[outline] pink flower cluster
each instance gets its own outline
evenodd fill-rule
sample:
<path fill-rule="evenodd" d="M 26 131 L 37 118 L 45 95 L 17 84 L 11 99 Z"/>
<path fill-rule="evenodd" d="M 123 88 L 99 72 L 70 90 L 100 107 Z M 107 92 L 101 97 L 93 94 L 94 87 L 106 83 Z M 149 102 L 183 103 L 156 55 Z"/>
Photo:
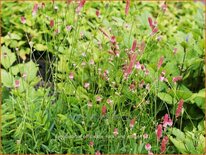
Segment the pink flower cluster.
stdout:
<path fill-rule="evenodd" d="M 152 31 L 151 35 L 153 35 L 158 32 L 157 23 L 155 20 L 154 23 L 151 17 L 148 17 L 148 19 L 149 25 Z"/>
<path fill-rule="evenodd" d="M 156 131 L 157 140 L 160 141 L 161 138 L 163 134 L 162 131 L 163 133 L 163 127 L 165 132 L 167 130 L 165 129 L 169 126 L 170 128 L 173 124 L 172 118 L 171 120 L 168 114 L 165 114 L 163 118 L 163 122 L 159 124 L 158 125 Z M 166 146 L 168 142 L 168 137 L 166 136 L 164 136 L 161 142 L 161 148 L 160 146 L 161 153 L 164 153 L 166 150 Z"/>
<path fill-rule="evenodd" d="M 80 13 L 80 12 L 84 5 L 86 1 L 87 0 L 81 0 L 77 8 L 76 7 L 76 12 L 77 14 Z"/>

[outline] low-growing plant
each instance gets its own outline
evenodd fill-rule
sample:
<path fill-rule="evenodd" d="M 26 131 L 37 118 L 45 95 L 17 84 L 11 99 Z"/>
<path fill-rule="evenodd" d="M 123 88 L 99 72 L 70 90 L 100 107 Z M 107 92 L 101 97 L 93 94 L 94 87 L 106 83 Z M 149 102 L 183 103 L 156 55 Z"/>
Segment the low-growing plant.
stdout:
<path fill-rule="evenodd" d="M 162 153 L 186 153 L 199 154 L 204 153 L 205 139 L 204 129 L 205 125 L 205 88 L 204 84 L 205 80 L 204 47 L 205 39 L 203 35 L 204 25 L 204 8 L 202 2 L 141 2 L 128 0 L 113 2 L 91 2 L 84 0 L 74 1 L 68 0 L 64 2 L 2 2 L 1 66 L 2 92 L 2 153 L 62 154 L 66 153 L 79 154 L 90 154 L 141 153 L 145 154 Z"/>

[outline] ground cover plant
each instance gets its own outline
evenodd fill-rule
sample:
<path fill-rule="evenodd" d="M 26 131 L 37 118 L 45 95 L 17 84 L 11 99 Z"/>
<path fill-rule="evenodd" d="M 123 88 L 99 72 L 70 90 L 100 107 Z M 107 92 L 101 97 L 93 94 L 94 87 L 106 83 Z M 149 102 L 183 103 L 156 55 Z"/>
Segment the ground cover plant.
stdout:
<path fill-rule="evenodd" d="M 23 2 L 2 2 L 1 33 L 1 82 L 2 86 L 1 97 L 1 135 L 2 153 L 11 154 L 24 153 L 39 154 L 69 153 L 76 154 L 109 154 L 120 153 L 159 154 L 164 153 L 175 154 L 180 153 L 187 154 L 203 154 L 205 146 L 205 66 L 204 59 L 205 55 L 204 18 L 204 4 L 200 2 L 144 2 L 132 1 L 94 2 L 83 0 L 76 1 L 68 0 L 69 1 Z"/>

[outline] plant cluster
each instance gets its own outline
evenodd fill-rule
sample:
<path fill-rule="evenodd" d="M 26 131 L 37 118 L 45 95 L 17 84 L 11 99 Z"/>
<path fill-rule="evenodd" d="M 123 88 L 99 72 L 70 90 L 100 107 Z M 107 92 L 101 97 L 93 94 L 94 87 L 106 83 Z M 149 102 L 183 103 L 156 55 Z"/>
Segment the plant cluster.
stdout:
<path fill-rule="evenodd" d="M 57 153 L 90 154 L 139 153 L 145 154 L 176 153 L 183 153 L 200 154 L 204 152 L 205 142 L 205 85 L 205 70 L 204 57 L 205 39 L 203 34 L 204 28 L 204 5 L 200 2 L 141 2 L 128 0 L 113 2 L 92 2 L 84 0 L 73 1 L 69 0 L 65 2 L 2 2 L 1 69 L 2 91 L 2 128 L 2 153 L 17 153 L 48 154 Z"/>

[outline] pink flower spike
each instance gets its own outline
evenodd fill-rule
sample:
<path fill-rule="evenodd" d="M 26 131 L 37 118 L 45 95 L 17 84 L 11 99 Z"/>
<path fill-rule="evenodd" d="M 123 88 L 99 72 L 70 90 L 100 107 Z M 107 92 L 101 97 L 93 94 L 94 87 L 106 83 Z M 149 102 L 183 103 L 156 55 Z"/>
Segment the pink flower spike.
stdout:
<path fill-rule="evenodd" d="M 135 118 L 131 120 L 130 123 L 130 128 L 133 128 L 135 124 Z"/>
<path fill-rule="evenodd" d="M 152 151 L 148 151 L 148 155 L 153 155 L 153 152 Z"/>
<path fill-rule="evenodd" d="M 159 79 L 162 83 L 165 79 L 166 78 L 162 75 L 161 74 Z"/>
<path fill-rule="evenodd" d="M 69 5 L 72 1 L 73 0 L 67 0 L 67 5 Z"/>
<path fill-rule="evenodd" d="M 164 14 L 166 12 L 167 6 L 165 1 L 161 6 L 161 8 Z"/>
<path fill-rule="evenodd" d="M 177 119 L 180 115 L 183 107 L 184 100 L 182 99 L 181 99 L 178 104 L 178 106 L 176 110 L 176 114 L 175 115 Z"/>
<path fill-rule="evenodd" d="M 153 30 L 155 26 L 153 24 L 152 18 L 150 17 L 148 17 L 148 20 L 150 28 Z"/>
<path fill-rule="evenodd" d="M 105 104 L 102 108 L 102 115 L 105 115 L 107 111 L 107 108 Z"/>
<path fill-rule="evenodd" d="M 160 57 L 158 64 L 158 68 L 159 70 L 162 65 L 164 60 L 164 59 L 163 55 L 162 57 Z"/>
<path fill-rule="evenodd" d="M 126 2 L 125 13 L 127 16 L 129 11 L 130 5 L 130 0 L 126 0 Z"/>
<path fill-rule="evenodd" d="M 130 90 L 133 91 L 134 91 L 136 86 L 135 83 L 136 82 L 132 82 L 129 87 Z"/>
<path fill-rule="evenodd" d="M 70 80 L 73 80 L 74 76 L 74 73 L 72 71 L 69 75 Z"/>
<path fill-rule="evenodd" d="M 157 22 L 155 20 L 154 23 L 151 17 L 148 17 L 148 19 L 149 25 L 152 30 L 151 35 L 154 35 L 158 30 L 157 26 Z"/>
<path fill-rule="evenodd" d="M 92 141 L 90 141 L 89 144 L 90 147 L 93 147 L 94 146 L 94 142 Z"/>
<path fill-rule="evenodd" d="M 24 24 L 26 23 L 26 19 L 23 15 L 21 18 L 21 23 Z"/>
<path fill-rule="evenodd" d="M 164 136 L 163 140 L 162 138 L 161 147 L 161 153 L 164 153 L 166 150 L 166 146 L 168 142 L 168 137 L 166 136 Z"/>
<path fill-rule="evenodd" d="M 59 34 L 60 33 L 60 29 L 56 29 L 55 32 L 55 34 Z"/>
<path fill-rule="evenodd" d="M 45 3 L 43 1 L 41 4 L 41 8 L 44 9 L 45 7 Z"/>
<path fill-rule="evenodd" d="M 145 146 L 145 148 L 148 152 L 149 151 L 151 150 L 151 146 L 148 142 Z"/>
<path fill-rule="evenodd" d="M 13 87 L 18 88 L 20 87 L 20 81 L 19 80 L 15 80 L 15 86 Z"/>
<path fill-rule="evenodd" d="M 167 128 L 165 127 L 167 127 L 167 123 L 169 118 L 168 114 L 165 114 L 164 116 L 163 127 Z"/>
<path fill-rule="evenodd" d="M 69 25 L 67 27 L 66 25 L 66 30 L 69 31 L 73 28 L 71 27 L 73 26 Z"/>
<path fill-rule="evenodd" d="M 101 102 L 102 100 L 101 96 L 97 96 L 96 99 L 97 102 Z"/>
<path fill-rule="evenodd" d="M 101 155 L 100 151 L 96 151 L 95 154 L 96 155 Z"/>
<path fill-rule="evenodd" d="M 100 11 L 98 10 L 96 10 L 96 16 L 99 17 L 100 15 Z"/>
<path fill-rule="evenodd" d="M 95 63 L 93 59 L 91 60 L 90 60 L 89 64 L 92 65 L 96 64 Z"/>
<path fill-rule="evenodd" d="M 106 102 L 111 105 L 113 102 L 111 99 L 107 99 L 107 101 Z"/>
<path fill-rule="evenodd" d="M 182 76 L 175 76 L 177 77 L 173 77 L 173 81 L 176 85 L 176 82 L 182 80 Z"/>
<path fill-rule="evenodd" d="M 136 60 L 137 56 L 137 54 L 133 54 L 129 65 L 126 70 L 124 74 L 126 77 L 131 74 L 132 70 Z"/>
<path fill-rule="evenodd" d="M 114 36 L 112 36 L 110 40 L 111 43 L 114 44 L 116 43 L 116 37 Z"/>
<path fill-rule="evenodd" d="M 170 125 L 170 128 L 173 124 L 172 118 L 171 120 L 170 117 L 167 123 L 169 127 Z"/>
<path fill-rule="evenodd" d="M 144 80 L 142 80 L 139 85 L 140 88 L 144 88 L 143 87 L 145 83 Z"/>
<path fill-rule="evenodd" d="M 149 75 L 149 70 L 147 68 L 145 71 L 145 75 Z"/>
<path fill-rule="evenodd" d="M 84 88 L 88 89 L 90 85 L 87 81 L 85 84 L 84 82 Z"/>
<path fill-rule="evenodd" d="M 50 27 L 52 28 L 54 25 L 54 20 L 50 20 Z"/>
<path fill-rule="evenodd" d="M 118 130 L 119 129 L 115 128 L 113 133 L 115 137 L 116 136 L 118 135 Z"/>
<path fill-rule="evenodd" d="M 38 3 L 35 3 L 32 11 L 32 15 L 35 16 L 38 10 Z"/>
<path fill-rule="evenodd" d="M 84 5 L 86 1 L 87 0 L 81 0 L 76 10 L 76 13 L 79 13 Z"/>
<path fill-rule="evenodd" d="M 138 61 L 135 66 L 136 69 L 139 70 L 141 69 L 141 65 L 139 61 Z"/>
<path fill-rule="evenodd" d="M 158 28 L 156 26 L 152 31 L 151 35 L 153 35 L 158 32 Z"/>
<path fill-rule="evenodd" d="M 162 124 L 159 124 L 157 127 L 156 133 L 157 137 L 157 138 L 159 141 L 162 136 Z"/>
<path fill-rule="evenodd" d="M 141 70 L 144 71 L 147 69 L 145 67 L 142 63 L 141 68 Z"/>
<path fill-rule="evenodd" d="M 166 129 L 167 126 L 172 126 L 173 122 L 169 117 L 169 115 L 167 114 L 165 114 L 163 120 L 163 127 Z"/>
<path fill-rule="evenodd" d="M 177 52 L 177 48 L 174 48 L 173 51 L 174 56 Z"/>
<path fill-rule="evenodd" d="M 135 40 L 134 39 L 133 44 L 131 49 L 134 53 L 137 46 L 137 41 Z"/>
<path fill-rule="evenodd" d="M 148 134 L 145 133 L 143 136 L 144 139 L 148 139 Z"/>

